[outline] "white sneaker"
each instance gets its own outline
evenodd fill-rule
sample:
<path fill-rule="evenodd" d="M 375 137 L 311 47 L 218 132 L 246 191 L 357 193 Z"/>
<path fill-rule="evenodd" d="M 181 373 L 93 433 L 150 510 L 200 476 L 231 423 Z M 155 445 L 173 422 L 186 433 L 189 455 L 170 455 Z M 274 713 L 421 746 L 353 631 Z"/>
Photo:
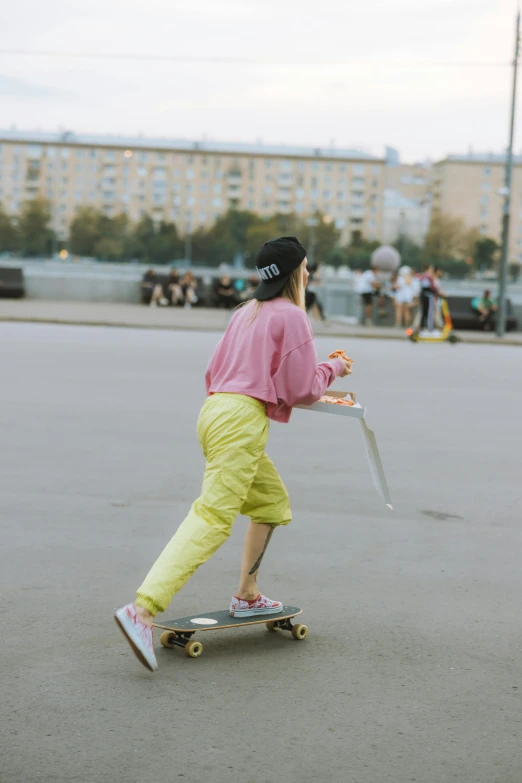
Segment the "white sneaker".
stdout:
<path fill-rule="evenodd" d="M 272 601 L 263 595 L 259 594 L 256 599 L 250 601 L 234 596 L 232 599 L 229 611 L 230 615 L 237 617 L 246 617 L 251 616 L 277 613 L 281 611 L 283 604 L 277 601 Z"/>
<path fill-rule="evenodd" d="M 158 666 L 153 647 L 153 629 L 141 621 L 138 616 L 134 604 L 130 604 L 118 609 L 115 613 L 115 619 L 139 661 L 147 668 L 151 671 L 157 670 Z"/>

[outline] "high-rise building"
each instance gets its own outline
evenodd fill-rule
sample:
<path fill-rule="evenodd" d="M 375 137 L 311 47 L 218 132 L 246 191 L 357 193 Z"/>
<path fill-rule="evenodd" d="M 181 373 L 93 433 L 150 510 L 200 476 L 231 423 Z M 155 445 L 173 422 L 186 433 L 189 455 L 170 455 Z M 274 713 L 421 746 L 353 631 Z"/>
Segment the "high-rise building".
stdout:
<path fill-rule="evenodd" d="M 41 132 L 0 131 L 0 202 L 9 213 L 17 213 L 23 201 L 42 195 L 53 203 L 53 220 L 59 236 L 66 238 L 69 224 L 80 206 L 92 206 L 111 216 L 124 212 L 134 221 L 149 213 L 154 220 L 175 221 L 181 234 L 212 225 L 217 218 L 231 208 L 250 210 L 267 217 L 277 213 L 294 213 L 305 219 L 320 211 L 342 231 L 343 241 L 349 241 L 355 230 L 369 239 L 381 239 L 385 160 L 356 150 L 186 141 Z"/>
<path fill-rule="evenodd" d="M 433 209 L 445 214 L 461 217 L 468 228 L 477 228 L 482 235 L 493 238 L 500 243 L 502 218 L 505 163 L 505 155 L 471 153 L 467 155 L 450 155 L 434 165 L 433 189 Z M 510 241 L 508 250 L 510 263 L 522 263 L 522 157 L 517 155 L 514 159 L 512 188 Z"/>

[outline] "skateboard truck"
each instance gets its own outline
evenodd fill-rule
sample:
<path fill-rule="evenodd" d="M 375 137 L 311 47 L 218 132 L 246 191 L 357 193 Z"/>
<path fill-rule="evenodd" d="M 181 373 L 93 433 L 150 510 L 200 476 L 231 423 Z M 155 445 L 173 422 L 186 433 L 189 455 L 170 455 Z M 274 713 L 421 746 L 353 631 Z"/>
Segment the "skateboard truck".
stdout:
<path fill-rule="evenodd" d="M 284 618 L 284 619 L 266 622 L 266 626 L 269 631 L 274 631 L 278 629 L 285 630 L 291 632 L 293 637 L 300 640 L 306 638 L 308 631 L 307 626 L 301 624 L 293 625 L 290 618 Z"/>

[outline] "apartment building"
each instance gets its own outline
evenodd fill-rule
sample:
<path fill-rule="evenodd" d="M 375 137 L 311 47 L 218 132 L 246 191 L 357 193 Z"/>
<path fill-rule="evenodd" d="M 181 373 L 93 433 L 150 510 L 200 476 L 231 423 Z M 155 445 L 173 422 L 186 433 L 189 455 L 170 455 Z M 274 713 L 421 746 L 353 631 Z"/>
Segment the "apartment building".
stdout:
<path fill-rule="evenodd" d="M 400 237 L 406 237 L 421 247 L 429 228 L 431 216 L 431 194 L 433 171 L 429 164 L 401 164 L 398 151 L 387 147 L 386 154 L 386 160 L 383 209 L 383 221 L 382 240 L 386 243 L 393 243 Z"/>
<path fill-rule="evenodd" d="M 451 155 L 435 164 L 433 183 L 433 208 L 445 213 L 461 217 L 469 228 L 475 227 L 485 236 L 489 236 L 500 242 L 503 202 L 502 190 L 504 186 L 505 155 L 471 153 L 467 155 Z M 511 221 L 509 263 L 522 263 L 522 156 L 516 156 L 514 160 L 512 188 Z"/>
<path fill-rule="evenodd" d="M 90 205 L 110 216 L 125 212 L 133 222 L 148 213 L 156 220 L 175 221 L 181 234 L 209 226 L 230 208 L 250 210 L 267 217 L 275 213 L 295 213 L 306 219 L 319 210 L 342 231 L 343 241 L 349 241 L 354 230 L 371 239 L 381 239 L 385 160 L 350 149 L 314 148 L 187 141 L 40 132 L 0 131 L 0 202 L 6 211 L 16 214 L 24 200 L 42 196 L 52 201 L 54 225 L 60 237 L 66 238 L 68 226 L 80 206 Z"/>

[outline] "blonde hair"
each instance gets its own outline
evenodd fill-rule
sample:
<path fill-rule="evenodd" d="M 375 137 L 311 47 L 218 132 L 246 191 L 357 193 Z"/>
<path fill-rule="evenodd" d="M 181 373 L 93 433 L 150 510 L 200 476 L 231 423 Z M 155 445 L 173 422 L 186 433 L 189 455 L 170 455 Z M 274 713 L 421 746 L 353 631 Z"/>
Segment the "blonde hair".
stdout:
<path fill-rule="evenodd" d="M 297 268 L 293 270 L 280 291 L 275 298 L 284 298 L 306 312 L 305 303 L 305 290 L 303 270 L 303 262 Z M 254 321 L 265 301 L 254 300 L 252 308 L 253 312 L 250 324 Z M 248 304 L 250 302 L 245 302 L 240 305 Z"/>

